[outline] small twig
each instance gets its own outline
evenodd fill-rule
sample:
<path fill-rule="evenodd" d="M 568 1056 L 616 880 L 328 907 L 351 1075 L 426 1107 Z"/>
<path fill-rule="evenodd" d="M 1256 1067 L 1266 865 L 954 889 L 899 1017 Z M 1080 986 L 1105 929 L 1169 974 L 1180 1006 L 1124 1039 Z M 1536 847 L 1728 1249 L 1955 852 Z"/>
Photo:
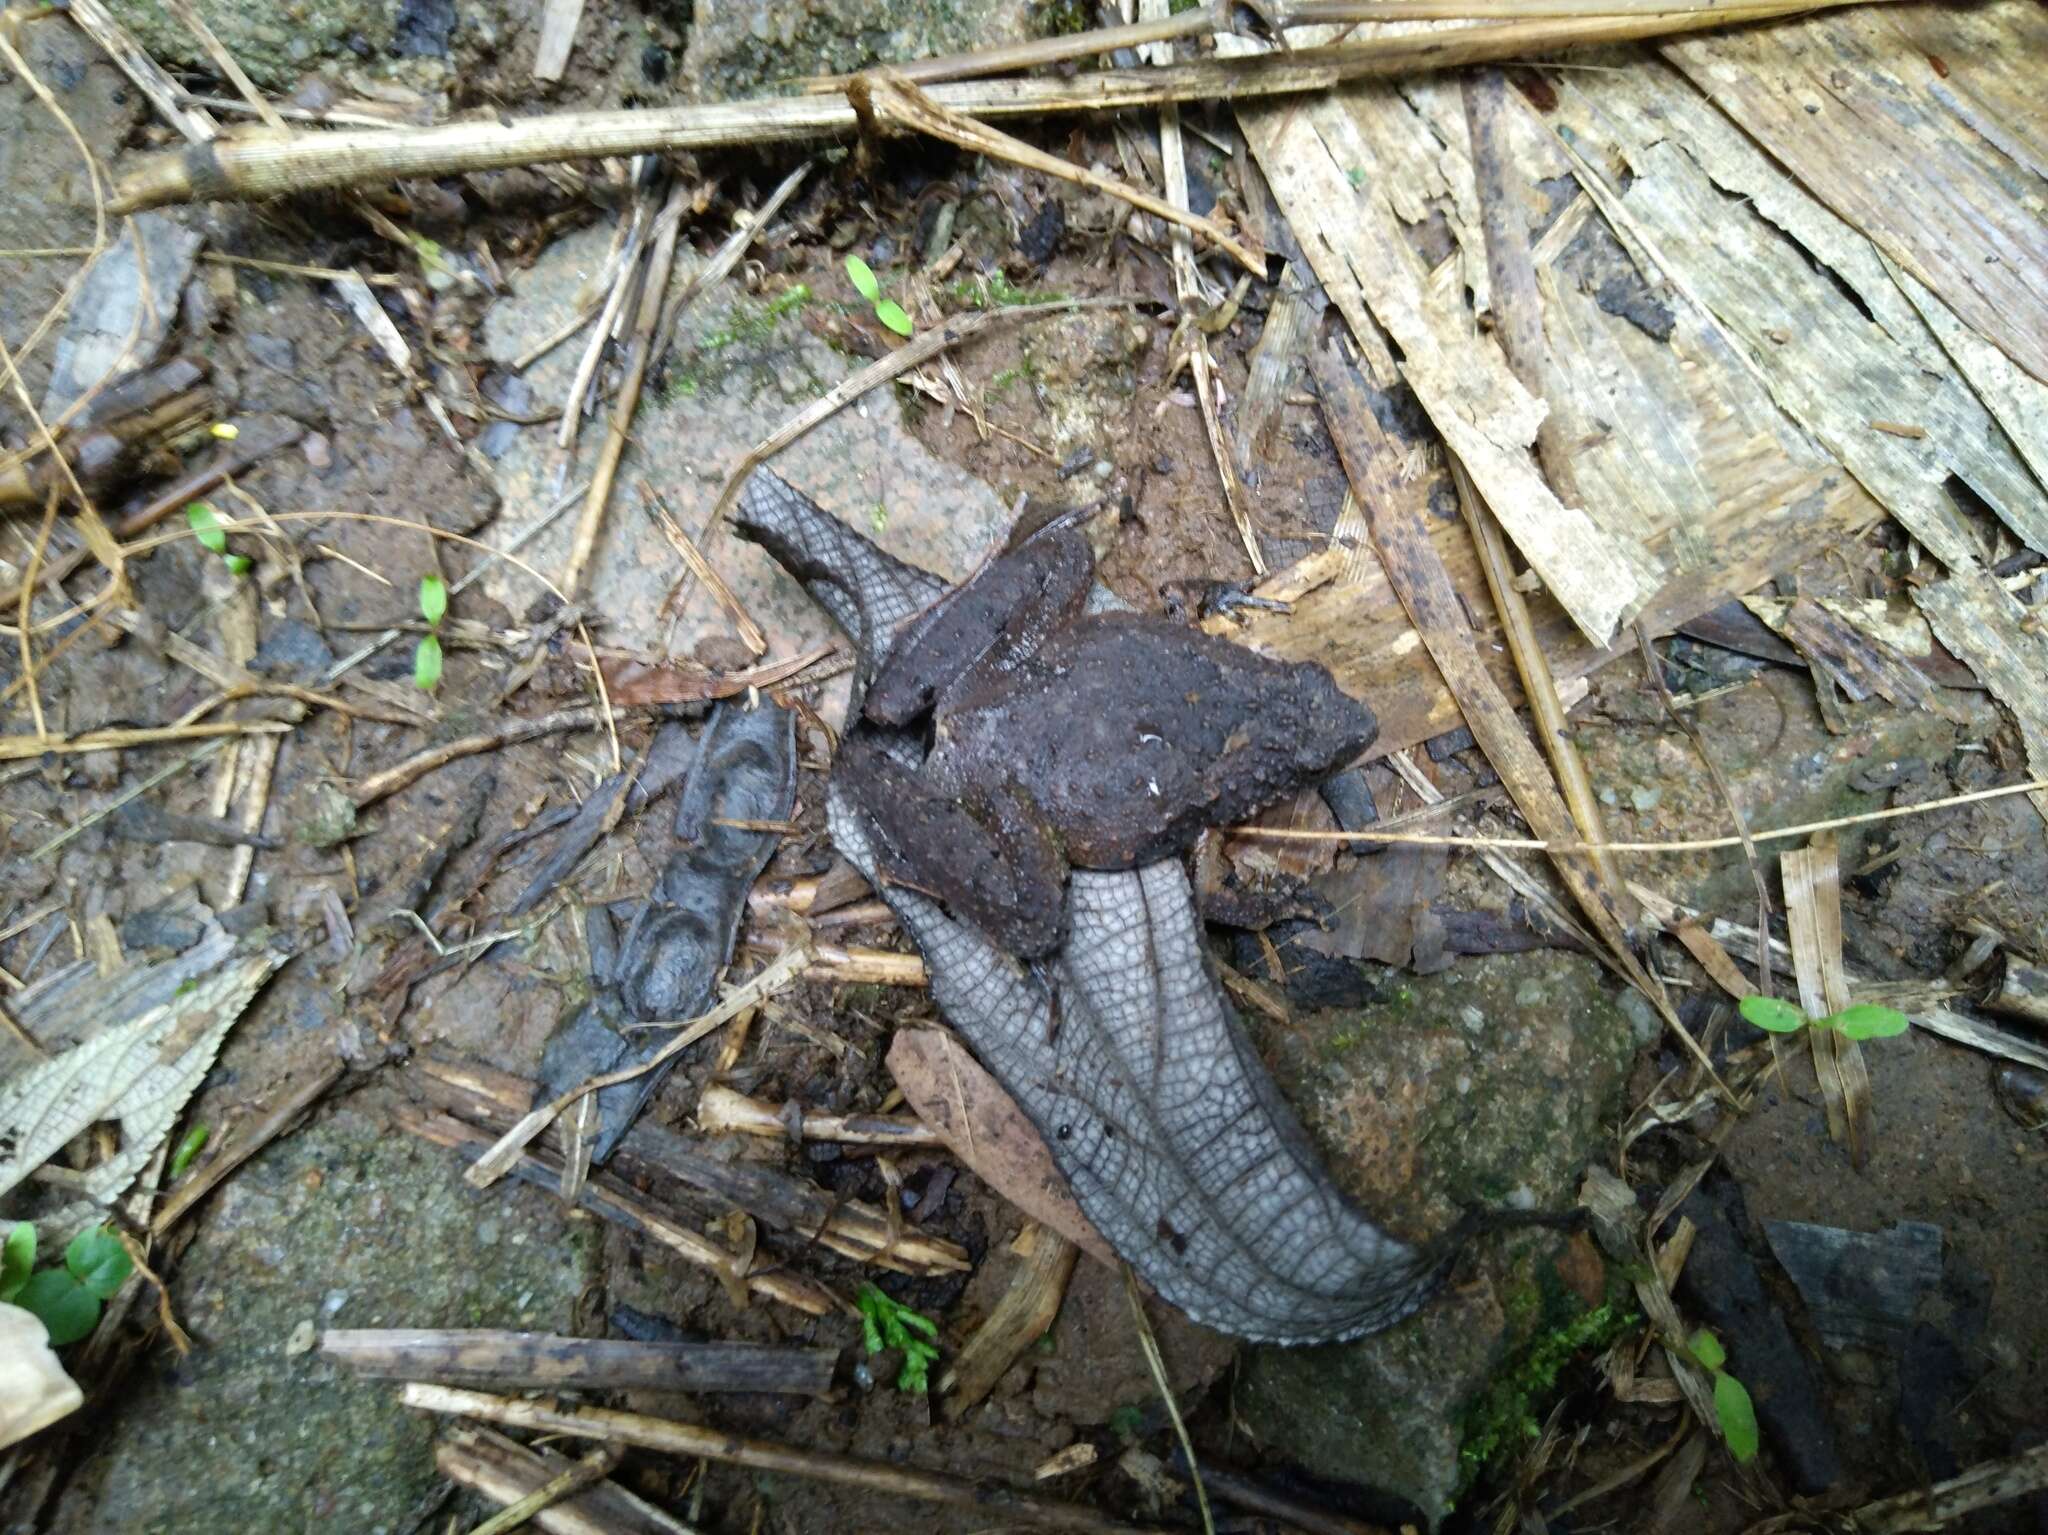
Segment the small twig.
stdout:
<path fill-rule="evenodd" d="M 488 730 L 436 745 L 358 783 L 350 796 L 358 811 L 415 781 L 425 774 L 458 759 L 550 734 L 594 728 L 602 722 L 601 710 L 587 706 L 531 719 L 511 719 L 500 722 Z M 0 738 L 0 756 L 4 756 L 4 738 Z"/>
<path fill-rule="evenodd" d="M 755 1006 L 785 986 L 810 963 L 810 951 L 793 947 L 741 986 L 733 988 L 711 1010 L 679 1025 L 677 1034 L 644 1063 L 589 1079 L 526 1115 L 472 1164 L 463 1176 L 473 1187 L 486 1188 L 503 1176 L 517 1158 L 563 1111 L 589 1094 L 634 1079 L 654 1070 L 731 1018 Z"/>
<path fill-rule="evenodd" d="M 609 1476 L 623 1457 L 623 1448 L 613 1445 L 596 1449 L 538 1489 L 504 1508 L 474 1528 L 469 1535 L 507 1535 L 550 1506 Z"/>

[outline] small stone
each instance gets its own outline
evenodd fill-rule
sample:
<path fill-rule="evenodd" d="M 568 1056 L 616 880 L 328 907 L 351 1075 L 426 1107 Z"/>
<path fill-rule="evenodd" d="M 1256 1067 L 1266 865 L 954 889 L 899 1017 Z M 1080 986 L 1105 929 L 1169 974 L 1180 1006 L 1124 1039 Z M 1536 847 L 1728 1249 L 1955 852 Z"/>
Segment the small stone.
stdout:
<path fill-rule="evenodd" d="M 285 1344 L 284 1351 L 287 1357 L 296 1357 L 310 1352 L 318 1339 L 315 1324 L 311 1319 L 304 1319 L 295 1325 Z"/>
<path fill-rule="evenodd" d="M 1662 1032 L 1662 1022 L 1649 1002 L 1641 993 L 1632 989 L 1625 989 L 1619 996 L 1619 1007 L 1629 1021 L 1636 1048 L 1646 1048 L 1656 1042 Z"/>
<path fill-rule="evenodd" d="M 1598 797 L 1603 804 L 1611 807 L 1618 806 L 1619 802 L 1618 795 L 1611 787 L 1604 787 L 1598 791 Z"/>
<path fill-rule="evenodd" d="M 1546 1002 L 1548 993 L 1540 980 L 1532 978 L 1522 982 L 1515 991 L 1514 1000 L 1517 1007 L 1528 1008 L 1540 1006 Z"/>
<path fill-rule="evenodd" d="M 1646 813 L 1655 809 L 1662 800 L 1662 788 L 1642 786 L 1631 790 L 1631 804 L 1638 813 Z"/>
<path fill-rule="evenodd" d="M 1469 1031 L 1477 1035 L 1485 1030 L 1487 1022 L 1485 1014 L 1476 1006 L 1466 1005 L 1461 1008 L 1459 1015 L 1461 1023 Z"/>

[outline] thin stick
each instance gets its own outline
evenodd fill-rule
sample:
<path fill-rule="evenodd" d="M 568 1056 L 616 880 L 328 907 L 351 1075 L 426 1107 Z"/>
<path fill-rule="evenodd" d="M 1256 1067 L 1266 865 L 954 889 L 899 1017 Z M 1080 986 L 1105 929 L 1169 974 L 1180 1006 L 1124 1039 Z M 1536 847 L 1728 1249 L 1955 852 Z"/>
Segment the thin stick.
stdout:
<path fill-rule="evenodd" d="M 1136 1278 L 1129 1264 L 1121 1265 L 1124 1284 L 1142 1353 L 1180 1444 L 1194 1490 L 1204 1535 L 1214 1535 L 1214 1524 L 1202 1475 L 1193 1446 L 1172 1390 L 1159 1347 L 1143 1308 Z"/>
<path fill-rule="evenodd" d="M 472 1187 L 485 1188 L 504 1175 L 519 1156 L 563 1111 L 590 1093 L 634 1079 L 653 1070 L 724 1023 L 783 988 L 810 963 L 809 950 L 791 948 L 744 984 L 734 988 L 712 1009 L 680 1025 L 677 1034 L 646 1062 L 589 1079 L 526 1115 L 472 1164 L 463 1176 Z"/>
<path fill-rule="evenodd" d="M 688 201 L 687 187 L 679 180 L 672 188 L 655 225 L 655 238 L 642 275 L 624 372 L 612 405 L 606 437 L 601 448 L 560 583 L 572 598 L 579 593 L 596 541 L 641 395 L 653 350 L 664 297 L 671 279 L 682 216 Z M 577 404 L 573 399 L 566 408 L 573 411 Z"/>
<path fill-rule="evenodd" d="M 300 1086 L 234 1142 L 194 1172 L 167 1197 L 149 1224 L 152 1235 L 162 1237 L 181 1217 L 239 1167 L 284 1132 L 305 1111 L 316 1102 L 344 1075 L 346 1064 L 337 1058 Z"/>
<path fill-rule="evenodd" d="M 1358 832 L 1328 832 L 1241 825 L 1228 830 L 1229 836 L 1259 838 L 1267 840 L 1345 843 L 1359 841 L 1436 846 L 1530 850 L 1557 853 L 1589 853 L 1599 851 L 1634 853 L 1684 853 L 1740 847 L 1744 839 L 1734 836 L 1654 842 L 1633 841 L 1593 843 L 1522 838 L 1496 838 L 1447 835 Z M 1750 840 L 1761 842 L 1799 838 L 1822 832 L 1911 816 L 2002 797 L 2048 790 L 2048 779 L 2036 779 L 1888 809 L 1773 829 L 1751 831 Z"/>
<path fill-rule="evenodd" d="M 605 1446 L 593 1451 L 533 1492 L 508 1505 L 473 1529 L 469 1535 L 505 1535 L 527 1523 L 544 1510 L 608 1476 L 623 1457 L 623 1450 L 616 1446 Z"/>
<path fill-rule="evenodd" d="M 0 735 L 0 761 L 18 761 L 46 754 L 81 754 L 177 741 L 229 736 L 288 734 L 295 727 L 281 722 L 252 720 L 90 731 L 74 736 Z"/>
<path fill-rule="evenodd" d="M 119 183 L 110 211 L 121 213 L 194 200 L 248 200 L 370 182 L 436 177 L 556 161 L 815 140 L 853 133 L 859 121 L 851 105 L 821 97 L 780 97 L 669 108 L 555 114 L 513 122 L 490 117 L 413 130 L 306 133 L 218 143 L 145 159 Z M 1399 76 L 1800 14 L 1856 0 L 1770 0 L 1759 4 L 1614 16 L 1547 18 L 1375 38 L 1367 42 L 1057 79 L 1000 80 L 936 86 L 929 94 L 944 107 L 973 116 L 1037 119 L 1054 112 L 1091 112 L 1160 105 L 1163 101 L 1235 100 L 1326 89 L 1349 79 Z"/>
<path fill-rule="evenodd" d="M 748 614 L 728 584 L 679 524 L 662 498 L 642 481 L 639 490 L 649 515 L 691 574 L 709 590 L 733 624 L 743 644 L 756 659 L 769 649 L 766 636 Z"/>
<path fill-rule="evenodd" d="M 586 706 L 532 719 L 513 719 L 500 722 L 491 729 L 434 746 L 360 782 L 350 796 L 357 809 L 361 810 L 449 762 L 549 734 L 593 728 L 602 723 L 602 713 L 598 708 Z"/>
<path fill-rule="evenodd" d="M 942 1147 L 947 1143 L 917 1115 L 858 1114 L 836 1115 L 804 1111 L 795 1116 L 800 1139 L 855 1145 L 902 1147 Z M 789 1137 L 792 1127 L 775 1106 L 714 1083 L 703 1088 L 696 1109 L 696 1125 L 707 1133 L 734 1132 L 773 1138 Z"/>
<path fill-rule="evenodd" d="M 980 1519 L 1006 1519 L 1103 1535 L 1167 1535 L 1155 1527 L 1135 1527 L 1110 1518 L 1090 1508 L 1003 1486 L 851 1456 L 810 1451 L 669 1419 L 600 1408 L 568 1408 L 413 1382 L 404 1388 L 400 1400 L 407 1407 L 540 1431 L 639 1447 L 687 1459 L 707 1459 L 772 1474 L 793 1475 L 970 1510 Z"/>

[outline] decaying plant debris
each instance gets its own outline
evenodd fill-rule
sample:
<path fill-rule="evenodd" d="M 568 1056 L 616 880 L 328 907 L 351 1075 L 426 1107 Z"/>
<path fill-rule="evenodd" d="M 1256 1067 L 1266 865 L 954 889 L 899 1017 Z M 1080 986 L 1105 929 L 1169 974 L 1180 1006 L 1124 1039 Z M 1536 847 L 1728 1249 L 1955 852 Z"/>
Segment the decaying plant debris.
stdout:
<path fill-rule="evenodd" d="M 0 10 L 1 228 L 0 488 L 0 1182 L 9 1336 L 77 1338 L 0 1377 L 0 1488 L 24 1529 L 396 1526 L 634 1530 L 1304 1527 L 1932 1528 L 1997 1519 L 2047 1486 L 2031 1192 L 2047 1150 L 2048 672 L 2048 21 L 2029 3 L 1386 0 L 990 9 L 986 33 L 906 58 L 897 18 L 812 60 L 808 12 L 759 22 L 777 63 L 743 96 L 706 87 L 720 7 L 682 21 L 576 0 L 485 23 L 399 6 L 390 67 L 318 61 L 289 98 L 232 17 L 174 2 L 170 44 L 120 4 Z M 1062 944 L 1020 965 L 898 866 L 831 772 L 900 620 L 1051 521 L 1087 530 L 1102 607 L 1164 611 L 1274 659 L 1316 662 L 1378 717 L 1366 754 L 1326 784 L 1146 868 L 1074 871 Z M 1503 1229 L 1483 1213 L 1575 1206 L 1583 1230 Z M 1790 1036 L 1759 1034 L 1735 1007 L 1784 990 Z M 1214 1332 L 1300 1343 L 1385 1327 L 1327 1351 L 1245 1348 Z M 1860 1006 L 1897 1014 L 1863 1040 L 1829 1023 Z"/>

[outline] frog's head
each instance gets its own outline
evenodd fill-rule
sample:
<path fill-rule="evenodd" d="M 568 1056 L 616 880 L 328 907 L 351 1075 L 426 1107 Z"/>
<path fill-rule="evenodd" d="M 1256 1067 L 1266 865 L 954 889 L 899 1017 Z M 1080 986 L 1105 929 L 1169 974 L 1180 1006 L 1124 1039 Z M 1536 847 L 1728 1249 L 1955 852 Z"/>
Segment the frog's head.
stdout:
<path fill-rule="evenodd" d="M 1332 773 L 1364 751 L 1377 737 L 1377 721 L 1370 707 L 1341 690 L 1324 666 L 1305 662 L 1296 668 L 1295 692 L 1298 705 L 1294 757 L 1305 782 L 1313 782 Z"/>

